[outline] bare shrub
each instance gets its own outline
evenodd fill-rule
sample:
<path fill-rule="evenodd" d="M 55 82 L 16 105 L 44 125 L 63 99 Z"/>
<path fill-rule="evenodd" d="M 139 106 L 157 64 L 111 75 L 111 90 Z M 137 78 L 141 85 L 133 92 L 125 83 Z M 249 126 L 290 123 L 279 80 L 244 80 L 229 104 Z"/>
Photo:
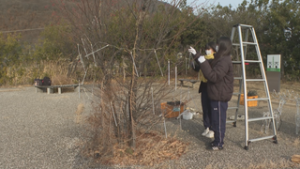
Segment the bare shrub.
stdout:
<path fill-rule="evenodd" d="M 88 118 L 93 135 L 88 147 L 92 152 L 87 151 L 90 156 L 99 157 L 101 162 L 112 164 L 113 159 L 120 163 L 151 165 L 166 159 L 172 159 L 177 158 L 186 151 L 185 144 L 173 139 L 164 139 L 158 134 L 149 134 L 151 127 L 161 123 L 163 119 L 155 108 L 165 96 L 172 91 L 167 85 L 165 77 L 168 59 L 176 61 L 176 57 L 183 47 L 179 45 L 181 35 L 191 23 L 195 21 L 195 17 L 187 22 L 186 17 L 193 14 L 193 10 L 179 10 L 182 0 L 172 0 L 170 4 L 154 0 L 136 1 L 137 0 L 95 1 L 83 0 L 77 3 L 77 9 L 62 4 L 61 8 L 65 16 L 72 25 L 73 38 L 77 46 L 81 69 L 80 74 L 82 84 L 87 79 L 92 79 L 98 88 L 94 94 L 97 99 L 94 114 Z M 144 152 L 158 157 L 149 158 Z M 119 161 L 112 157 L 120 158 Z M 145 134 L 140 130 L 146 130 Z"/>

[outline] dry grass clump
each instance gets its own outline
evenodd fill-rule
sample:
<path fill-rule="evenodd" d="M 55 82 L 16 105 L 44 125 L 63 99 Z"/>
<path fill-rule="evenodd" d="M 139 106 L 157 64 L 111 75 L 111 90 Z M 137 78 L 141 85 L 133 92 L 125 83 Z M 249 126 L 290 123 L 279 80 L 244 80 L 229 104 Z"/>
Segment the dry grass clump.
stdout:
<path fill-rule="evenodd" d="M 291 158 L 291 160 L 292 162 L 300 164 L 300 155 L 293 155 Z"/>
<path fill-rule="evenodd" d="M 100 147 L 94 146 L 94 150 L 89 147 L 86 151 L 86 155 L 95 159 L 96 163 L 107 165 L 119 165 L 124 166 L 139 165 L 152 166 L 159 163 L 163 162 L 167 160 L 172 160 L 177 159 L 187 152 L 188 143 L 185 143 L 174 138 L 170 138 L 166 139 L 162 134 L 155 132 L 145 132 L 137 131 L 137 143 L 135 151 L 130 147 L 126 145 L 121 145 L 117 143 L 113 144 L 112 150 L 102 151 L 106 148 L 99 146 Z"/>
<path fill-rule="evenodd" d="M 213 168 L 212 164 L 210 164 L 206 166 L 205 169 L 213 169 L 214 167 Z"/>
<path fill-rule="evenodd" d="M 80 103 L 77 108 L 76 112 L 75 113 L 75 123 L 77 123 L 77 124 L 81 122 L 82 120 L 82 119 L 81 115 L 84 109 L 84 105 L 81 103 Z"/>

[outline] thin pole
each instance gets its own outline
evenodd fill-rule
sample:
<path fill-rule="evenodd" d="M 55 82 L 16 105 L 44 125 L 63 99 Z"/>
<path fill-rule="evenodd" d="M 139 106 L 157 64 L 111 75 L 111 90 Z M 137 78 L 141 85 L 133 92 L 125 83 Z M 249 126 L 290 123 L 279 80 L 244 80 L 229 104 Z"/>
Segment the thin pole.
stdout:
<path fill-rule="evenodd" d="M 175 66 L 175 90 L 177 90 L 177 66 Z"/>
<path fill-rule="evenodd" d="M 80 98 L 80 79 L 79 82 L 79 86 L 78 90 L 79 94 L 79 100 Z"/>
<path fill-rule="evenodd" d="M 179 112 L 178 112 L 180 116 L 181 103 L 182 95 L 182 85 L 180 88 L 180 97 L 179 108 Z M 182 130 L 181 120 L 181 116 L 180 119 L 180 129 Z"/>
<path fill-rule="evenodd" d="M 111 107 L 112 111 L 115 124 L 116 128 L 117 127 L 117 123 L 114 111 L 113 107 L 113 103 L 111 103 Z"/>
<path fill-rule="evenodd" d="M 296 135 L 300 134 L 299 133 L 300 127 L 300 113 L 299 108 L 300 104 L 299 106 L 299 99 L 297 95 L 296 100 L 296 108 L 297 106 L 296 119 L 295 117 L 296 121 L 295 124 L 296 122 Z"/>
<path fill-rule="evenodd" d="M 158 59 L 157 54 L 155 49 L 154 51 L 158 65 L 162 76 L 163 76 L 163 73 Z"/>
<path fill-rule="evenodd" d="M 168 85 L 170 85 L 170 61 L 168 59 Z"/>
<path fill-rule="evenodd" d="M 151 86 L 152 99 L 153 110 L 153 114 L 155 114 L 155 108 L 154 103 L 153 92 L 153 88 Z"/>
<path fill-rule="evenodd" d="M 182 87 L 180 85 L 180 104 L 181 106 L 182 94 Z"/>
<path fill-rule="evenodd" d="M 167 139 L 167 131 L 166 127 L 165 118 L 164 119 L 164 123 L 165 135 Z"/>
<path fill-rule="evenodd" d="M 185 65 L 186 69 L 186 76 L 187 74 L 187 70 L 188 66 L 187 62 L 187 58 L 185 58 L 186 65 L 185 63 L 186 67 Z"/>

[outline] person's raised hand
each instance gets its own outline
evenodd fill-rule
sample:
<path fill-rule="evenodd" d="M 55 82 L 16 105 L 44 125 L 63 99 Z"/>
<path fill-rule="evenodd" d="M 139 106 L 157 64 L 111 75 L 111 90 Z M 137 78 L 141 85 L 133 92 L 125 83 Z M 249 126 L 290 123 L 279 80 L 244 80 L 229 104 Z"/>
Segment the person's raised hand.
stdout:
<path fill-rule="evenodd" d="M 206 62 L 204 61 L 206 60 L 204 56 L 203 55 L 199 57 L 198 60 L 200 63 Z"/>
<path fill-rule="evenodd" d="M 189 47 L 188 52 L 194 55 L 196 55 L 196 50 L 192 47 L 190 45 L 190 49 Z"/>

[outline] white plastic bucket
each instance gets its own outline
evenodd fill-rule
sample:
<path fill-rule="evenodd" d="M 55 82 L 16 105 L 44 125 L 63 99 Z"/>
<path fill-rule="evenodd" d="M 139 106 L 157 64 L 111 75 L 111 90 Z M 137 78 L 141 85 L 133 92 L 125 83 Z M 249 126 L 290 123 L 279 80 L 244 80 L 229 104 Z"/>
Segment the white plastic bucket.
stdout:
<path fill-rule="evenodd" d="M 187 120 L 191 120 L 193 118 L 193 114 L 195 114 L 187 110 L 185 110 L 182 115 L 183 115 L 183 119 Z"/>

